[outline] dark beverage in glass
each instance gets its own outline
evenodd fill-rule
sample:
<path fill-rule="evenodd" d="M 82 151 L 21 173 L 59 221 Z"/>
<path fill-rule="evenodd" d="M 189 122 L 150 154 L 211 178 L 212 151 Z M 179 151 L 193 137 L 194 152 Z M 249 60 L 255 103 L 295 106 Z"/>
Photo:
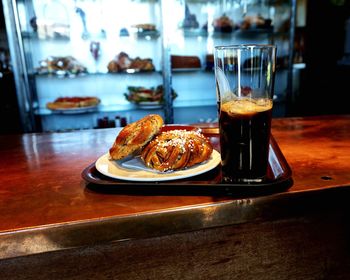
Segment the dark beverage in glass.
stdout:
<path fill-rule="evenodd" d="M 262 183 L 266 177 L 268 168 L 269 144 L 270 138 L 276 64 L 276 46 L 268 44 L 241 44 L 237 45 L 216 46 L 214 56 L 216 91 L 218 101 L 221 153 L 223 182 L 244 184 Z"/>
<path fill-rule="evenodd" d="M 272 100 L 265 98 L 258 99 L 240 98 L 221 104 L 219 114 L 220 140 L 222 164 L 222 174 L 223 182 L 232 183 L 237 183 L 262 182 L 267 172 L 270 134 L 272 113 Z"/>

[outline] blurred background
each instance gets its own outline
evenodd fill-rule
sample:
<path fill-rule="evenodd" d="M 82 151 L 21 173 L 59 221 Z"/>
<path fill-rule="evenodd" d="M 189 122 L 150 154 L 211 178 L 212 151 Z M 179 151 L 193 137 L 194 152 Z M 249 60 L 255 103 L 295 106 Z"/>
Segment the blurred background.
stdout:
<path fill-rule="evenodd" d="M 284 1 L 278 0 L 185 1 L 129 0 L 116 1 L 106 0 L 77 0 L 15 1 L 1 0 L 0 9 L 0 133 L 14 133 L 52 131 L 56 132 L 73 130 L 122 126 L 150 113 L 159 113 L 170 123 L 211 123 L 217 120 L 215 84 L 213 70 L 213 46 L 221 44 L 246 43 L 272 43 L 278 45 L 278 59 L 275 94 L 274 117 L 307 116 L 312 115 L 349 114 L 350 110 L 345 100 L 349 91 L 350 67 L 350 1 L 332 0 L 319 1 L 313 0 Z M 72 109 L 54 110 L 47 105 L 62 97 L 88 97 L 98 97 L 100 103 L 95 106 L 83 107 Z"/>

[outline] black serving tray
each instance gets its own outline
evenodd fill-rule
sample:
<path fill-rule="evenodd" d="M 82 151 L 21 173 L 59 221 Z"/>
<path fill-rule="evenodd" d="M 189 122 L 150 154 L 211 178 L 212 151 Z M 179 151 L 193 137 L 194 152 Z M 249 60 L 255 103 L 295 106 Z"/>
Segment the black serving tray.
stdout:
<path fill-rule="evenodd" d="M 239 196 L 264 195 L 287 190 L 293 184 L 292 175 L 292 171 L 273 136 L 271 136 L 270 142 L 269 161 L 268 172 L 265 180 L 260 183 L 254 183 L 230 184 L 221 182 L 221 165 L 208 172 L 200 175 L 178 180 L 155 182 L 139 182 L 120 180 L 108 177 L 100 173 L 95 167 L 95 162 L 86 167 L 81 174 L 83 179 L 87 182 L 86 187 L 96 192 L 144 195 L 232 195 Z M 207 135 L 214 144 L 218 144 L 218 137 L 217 130 L 213 129 L 203 130 L 203 133 Z"/>

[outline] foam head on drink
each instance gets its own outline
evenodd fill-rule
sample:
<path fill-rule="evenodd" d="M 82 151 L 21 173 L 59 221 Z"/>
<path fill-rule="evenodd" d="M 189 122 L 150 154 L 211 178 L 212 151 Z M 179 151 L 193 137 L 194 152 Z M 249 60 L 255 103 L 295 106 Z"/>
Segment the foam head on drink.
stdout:
<path fill-rule="evenodd" d="M 259 182 L 263 180 L 267 173 L 269 146 L 272 112 L 272 100 L 265 98 L 253 99 L 243 97 L 224 102 L 220 106 L 219 118 L 220 134 L 220 140 L 222 163 L 222 169 L 223 181 L 232 183 L 239 182 Z"/>

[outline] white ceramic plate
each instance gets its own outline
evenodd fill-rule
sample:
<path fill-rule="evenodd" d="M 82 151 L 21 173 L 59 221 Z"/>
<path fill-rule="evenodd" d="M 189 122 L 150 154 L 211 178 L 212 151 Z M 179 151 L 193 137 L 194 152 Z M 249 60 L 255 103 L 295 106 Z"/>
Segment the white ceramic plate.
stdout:
<path fill-rule="evenodd" d="M 209 160 L 200 164 L 193 166 L 189 168 L 172 172 L 168 172 L 162 173 L 151 170 L 152 169 L 146 170 L 132 169 L 123 167 L 121 163 L 117 161 L 109 160 L 109 153 L 105 154 L 98 159 L 95 164 L 97 170 L 104 175 L 113 178 L 122 180 L 133 181 L 142 181 L 147 182 L 166 181 L 173 180 L 182 179 L 202 174 L 209 171 L 213 169 L 221 162 L 221 158 L 219 152 L 214 150 Z"/>

